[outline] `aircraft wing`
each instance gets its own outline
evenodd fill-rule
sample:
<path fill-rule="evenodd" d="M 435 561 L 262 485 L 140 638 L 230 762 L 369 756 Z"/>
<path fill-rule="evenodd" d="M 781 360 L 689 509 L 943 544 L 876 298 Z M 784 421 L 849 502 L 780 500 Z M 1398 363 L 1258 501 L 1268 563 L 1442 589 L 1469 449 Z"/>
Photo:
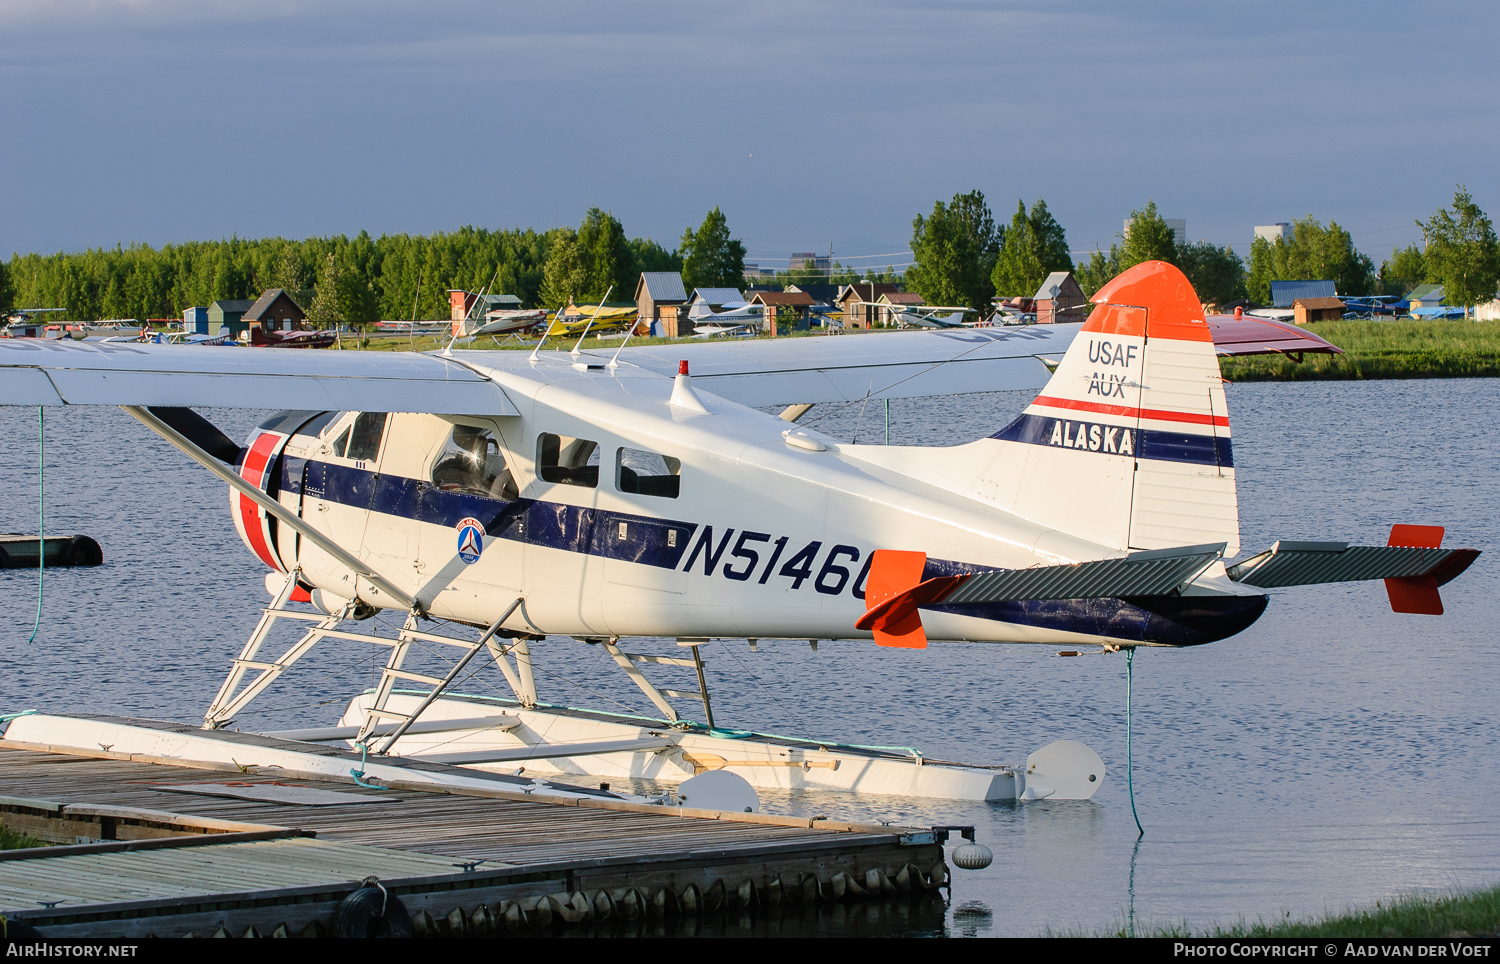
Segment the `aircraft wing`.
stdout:
<path fill-rule="evenodd" d="M 1238 319 L 1231 315 L 1209 315 L 1206 319 L 1212 335 L 1217 355 L 1285 354 L 1299 357 L 1304 353 L 1342 353 L 1342 349 L 1306 330 L 1295 325 L 1270 319 L 1247 316 Z"/>
<path fill-rule="evenodd" d="M 0 339 L 0 404 L 33 406 L 87 404 L 181 407 L 227 407 L 385 411 L 443 414 L 514 415 L 519 413 L 496 384 L 458 363 L 430 354 L 266 348 L 220 349 L 210 347 Z"/>
<path fill-rule="evenodd" d="M 688 360 L 695 384 L 724 398 L 752 406 L 842 401 L 947 395 L 1008 390 L 1041 389 L 1051 375 L 1042 357 L 1054 360 L 1065 352 L 1082 325 L 1066 324 L 1006 328 L 872 333 L 861 335 L 781 338 L 731 343 L 677 344 L 624 349 L 619 360 L 669 377 L 676 374 L 680 360 Z"/>

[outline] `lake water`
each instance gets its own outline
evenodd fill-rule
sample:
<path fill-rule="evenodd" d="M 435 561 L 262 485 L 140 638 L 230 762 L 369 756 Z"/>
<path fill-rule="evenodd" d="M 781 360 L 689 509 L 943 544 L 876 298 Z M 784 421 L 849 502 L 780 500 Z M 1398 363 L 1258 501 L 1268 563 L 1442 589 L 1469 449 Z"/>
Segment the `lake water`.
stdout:
<path fill-rule="evenodd" d="M 1194 650 L 1141 650 L 1135 661 L 1135 795 L 1146 836 L 1138 842 L 1125 789 L 1125 656 L 1058 657 L 1047 647 L 936 645 L 926 651 L 880 650 L 865 642 L 765 642 L 752 654 L 742 639 L 711 643 L 706 653 L 719 724 L 855 742 L 916 745 L 931 757 L 1010 764 L 1055 738 L 1082 739 L 1104 756 L 1110 776 L 1093 802 L 990 805 L 802 794 L 764 795 L 768 810 L 841 814 L 908 824 L 973 823 L 997 859 L 985 872 L 957 872 L 945 932 L 978 936 L 1114 930 L 1126 922 L 1193 925 L 1311 915 L 1402 893 L 1488 885 L 1500 878 L 1499 737 L 1500 605 L 1493 552 L 1442 591 L 1448 615 L 1438 618 L 1391 614 L 1379 583 L 1278 590 L 1265 617 L 1239 636 Z M 0 572 L 0 713 L 32 708 L 198 720 L 264 604 L 263 571 L 232 531 L 225 486 L 115 409 L 50 410 L 47 416 L 47 531 L 89 533 L 104 547 L 102 569 L 48 571 L 40 634 L 28 647 L 37 598 L 35 572 Z M 1447 544 L 1500 549 L 1500 382 L 1485 380 L 1229 385 L 1245 552 L 1287 537 L 1383 544 L 1393 521 L 1447 525 Z M 332 722 L 349 696 L 373 681 L 376 653 L 333 649 L 310 657 L 238 725 L 252 730 Z M 993 432 L 1027 403 L 1026 395 L 1000 394 L 892 402 L 889 413 L 893 443 L 952 444 Z M 539 677 L 543 698 L 560 704 L 646 709 L 599 649 L 556 638 L 543 645 L 548 673 Z M 0 531 L 36 532 L 36 411 L 0 408 Z M 884 438 L 884 407 L 875 404 L 810 413 L 820 430 L 873 443 Z M 253 413 L 208 413 L 237 439 L 258 419 Z M 499 694 L 497 676 L 470 687 Z"/>

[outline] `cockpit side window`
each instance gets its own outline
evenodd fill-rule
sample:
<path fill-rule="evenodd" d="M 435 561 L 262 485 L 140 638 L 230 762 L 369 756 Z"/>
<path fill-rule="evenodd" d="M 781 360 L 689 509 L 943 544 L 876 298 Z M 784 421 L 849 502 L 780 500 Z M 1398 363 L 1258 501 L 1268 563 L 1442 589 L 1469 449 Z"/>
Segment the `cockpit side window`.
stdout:
<path fill-rule="evenodd" d="M 333 454 L 341 458 L 344 457 L 352 431 L 352 426 L 346 428 L 338 437 L 333 444 L 332 449 Z"/>
<path fill-rule="evenodd" d="M 518 498 L 518 490 L 502 450 L 492 430 L 466 425 L 456 425 L 434 463 L 430 480 L 441 490 L 510 501 Z"/>
<path fill-rule="evenodd" d="M 538 436 L 538 449 L 537 464 L 539 476 L 547 482 L 597 488 L 600 462 L 598 443 L 590 440 L 544 433 Z"/>
<path fill-rule="evenodd" d="M 373 461 L 378 453 L 387 418 L 387 413 L 362 412 L 357 417 L 352 428 L 352 433 L 346 457 L 353 460 Z"/>
<path fill-rule="evenodd" d="M 623 447 L 618 450 L 616 476 L 617 489 L 621 492 L 669 498 L 678 498 L 680 491 L 681 463 L 679 459 L 652 452 Z"/>

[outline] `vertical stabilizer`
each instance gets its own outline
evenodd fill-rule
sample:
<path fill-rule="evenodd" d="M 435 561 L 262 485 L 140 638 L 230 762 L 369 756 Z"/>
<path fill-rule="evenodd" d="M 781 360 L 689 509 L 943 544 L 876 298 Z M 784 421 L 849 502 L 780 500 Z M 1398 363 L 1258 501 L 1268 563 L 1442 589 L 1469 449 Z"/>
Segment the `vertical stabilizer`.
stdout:
<path fill-rule="evenodd" d="M 981 480 L 981 495 L 1022 517 L 1115 549 L 1148 549 L 1227 542 L 1229 556 L 1239 552 L 1238 520 L 1227 407 L 1212 337 L 1192 285 L 1179 269 L 1162 262 L 1145 262 L 1122 273 L 1094 295 L 1095 308 L 1044 390 L 1017 420 L 992 437 L 1000 446 Z"/>

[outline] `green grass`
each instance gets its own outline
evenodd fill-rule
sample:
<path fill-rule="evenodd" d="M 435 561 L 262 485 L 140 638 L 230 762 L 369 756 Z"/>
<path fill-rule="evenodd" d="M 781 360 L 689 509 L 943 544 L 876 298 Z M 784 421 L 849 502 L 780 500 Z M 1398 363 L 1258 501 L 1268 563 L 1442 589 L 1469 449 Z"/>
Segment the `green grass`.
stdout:
<path fill-rule="evenodd" d="M 16 831 L 0 824 L 0 850 L 14 850 L 48 846 L 48 844 L 44 841 Z"/>
<path fill-rule="evenodd" d="M 1352 909 L 1343 913 L 1302 920 L 1258 921 L 1253 924 L 1242 922 L 1230 927 L 1215 927 L 1196 934 L 1185 926 L 1137 928 L 1134 936 L 1149 937 L 1272 938 L 1444 938 L 1471 936 L 1495 936 L 1500 930 L 1500 886 L 1482 890 L 1437 896 L 1414 895 L 1376 902 L 1372 908 Z M 1128 931 L 1122 927 L 1113 936 L 1128 937 Z"/>
<path fill-rule="evenodd" d="M 1271 355 L 1221 359 L 1222 374 L 1231 381 L 1265 381 L 1493 377 L 1500 376 L 1500 323 L 1467 321 L 1421 320 L 1379 321 L 1345 320 L 1308 324 L 1307 329 L 1345 350 L 1343 355 L 1306 355 L 1300 364 L 1284 356 Z"/>

